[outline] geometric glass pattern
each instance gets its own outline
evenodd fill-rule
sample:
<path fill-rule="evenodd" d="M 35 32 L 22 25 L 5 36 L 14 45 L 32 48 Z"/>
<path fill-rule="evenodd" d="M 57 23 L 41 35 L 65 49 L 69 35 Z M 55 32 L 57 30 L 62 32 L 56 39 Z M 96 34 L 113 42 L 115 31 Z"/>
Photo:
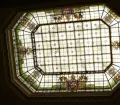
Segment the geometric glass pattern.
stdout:
<path fill-rule="evenodd" d="M 114 12 L 104 5 L 90 5 L 86 6 L 82 6 L 56 9 L 30 12 L 26 12 L 22 14 L 12 29 L 12 35 L 14 50 L 14 56 L 16 71 L 17 78 L 30 89 L 33 93 L 58 92 L 80 92 L 93 91 L 91 92 L 98 91 L 112 91 L 120 82 L 120 17 L 115 14 Z"/>

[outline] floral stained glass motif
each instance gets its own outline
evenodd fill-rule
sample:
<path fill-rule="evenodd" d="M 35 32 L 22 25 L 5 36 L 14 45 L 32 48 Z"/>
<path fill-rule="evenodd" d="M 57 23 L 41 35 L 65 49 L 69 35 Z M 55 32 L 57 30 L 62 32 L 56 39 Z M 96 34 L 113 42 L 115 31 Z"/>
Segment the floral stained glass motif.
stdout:
<path fill-rule="evenodd" d="M 111 44 L 113 44 L 114 49 L 117 49 L 115 50 L 120 49 L 120 42 L 119 41 L 115 41 Z"/>
<path fill-rule="evenodd" d="M 60 11 L 61 15 L 56 16 L 58 15 L 53 15 L 54 20 L 61 21 L 59 20 L 64 20 L 64 18 L 68 21 L 70 21 L 70 18 L 75 17 L 73 18 L 80 19 L 81 19 L 83 14 L 81 13 L 83 12 L 77 11 L 79 12 L 75 12 L 73 8 L 64 8 L 60 9 Z"/>

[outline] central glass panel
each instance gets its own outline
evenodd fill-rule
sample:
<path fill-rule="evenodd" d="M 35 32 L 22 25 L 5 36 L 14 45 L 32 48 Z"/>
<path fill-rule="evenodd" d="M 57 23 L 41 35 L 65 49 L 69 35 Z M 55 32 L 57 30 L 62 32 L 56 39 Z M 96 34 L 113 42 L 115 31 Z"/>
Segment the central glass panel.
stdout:
<path fill-rule="evenodd" d="M 100 72 L 106 69 L 107 66 L 111 63 L 110 48 L 110 43 L 109 30 L 108 26 L 104 24 L 101 20 L 96 20 L 92 21 L 91 19 L 91 21 L 71 22 L 52 24 L 44 24 L 40 26 L 34 34 L 35 35 L 35 39 L 36 51 L 38 67 L 43 71 L 49 73 L 55 73 L 60 72 L 58 73 L 67 72 L 72 73 L 91 72 Z"/>

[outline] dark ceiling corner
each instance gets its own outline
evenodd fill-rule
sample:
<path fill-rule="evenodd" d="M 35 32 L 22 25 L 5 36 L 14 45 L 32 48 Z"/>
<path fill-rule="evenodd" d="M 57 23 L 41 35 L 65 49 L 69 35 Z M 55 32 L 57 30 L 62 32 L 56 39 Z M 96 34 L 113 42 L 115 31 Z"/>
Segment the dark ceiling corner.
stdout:
<path fill-rule="evenodd" d="M 8 1 L 9 0 L 4 0 L 4 2 L 2 3 L 0 3 L 0 26 L 0 84 L 0 97 L 1 95 L 0 101 L 0 105 L 69 105 L 93 105 L 119 105 L 120 95 L 120 89 L 117 89 L 115 93 L 109 97 L 87 97 L 78 98 L 80 97 L 69 98 L 63 99 L 65 98 L 56 98 L 58 97 L 52 98 L 31 98 L 27 97 L 18 89 L 17 89 L 15 85 L 14 86 L 10 80 L 11 78 L 10 76 L 8 60 L 6 44 L 6 38 L 5 31 L 9 24 L 16 14 L 16 10 L 17 11 L 23 10 L 22 11 L 31 9 L 48 8 L 64 6 L 69 6 L 81 4 L 80 5 L 90 4 L 103 3 L 107 4 L 111 9 L 113 9 L 120 17 L 120 5 L 119 0 L 72 0 L 74 1 L 70 0 L 34 0 L 31 1 L 27 0 L 19 0 L 21 1 L 16 0 L 12 1 L 14 0 Z"/>

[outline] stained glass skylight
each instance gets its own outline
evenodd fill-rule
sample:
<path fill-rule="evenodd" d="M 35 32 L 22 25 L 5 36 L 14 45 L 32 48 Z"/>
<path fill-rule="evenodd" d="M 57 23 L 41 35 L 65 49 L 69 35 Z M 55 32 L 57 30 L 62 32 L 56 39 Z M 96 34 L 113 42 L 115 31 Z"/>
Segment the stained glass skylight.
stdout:
<path fill-rule="evenodd" d="M 111 91 L 119 84 L 120 80 L 120 17 L 115 14 L 114 12 L 104 5 L 91 5 L 87 6 L 69 7 L 64 8 L 45 10 L 26 12 L 22 14 L 12 29 L 12 34 L 14 50 L 14 57 L 16 69 L 16 74 L 18 79 L 24 84 L 34 93 L 43 93 L 48 92 L 52 93 L 59 92 L 80 92 L 93 91 L 91 92 L 98 91 Z"/>

